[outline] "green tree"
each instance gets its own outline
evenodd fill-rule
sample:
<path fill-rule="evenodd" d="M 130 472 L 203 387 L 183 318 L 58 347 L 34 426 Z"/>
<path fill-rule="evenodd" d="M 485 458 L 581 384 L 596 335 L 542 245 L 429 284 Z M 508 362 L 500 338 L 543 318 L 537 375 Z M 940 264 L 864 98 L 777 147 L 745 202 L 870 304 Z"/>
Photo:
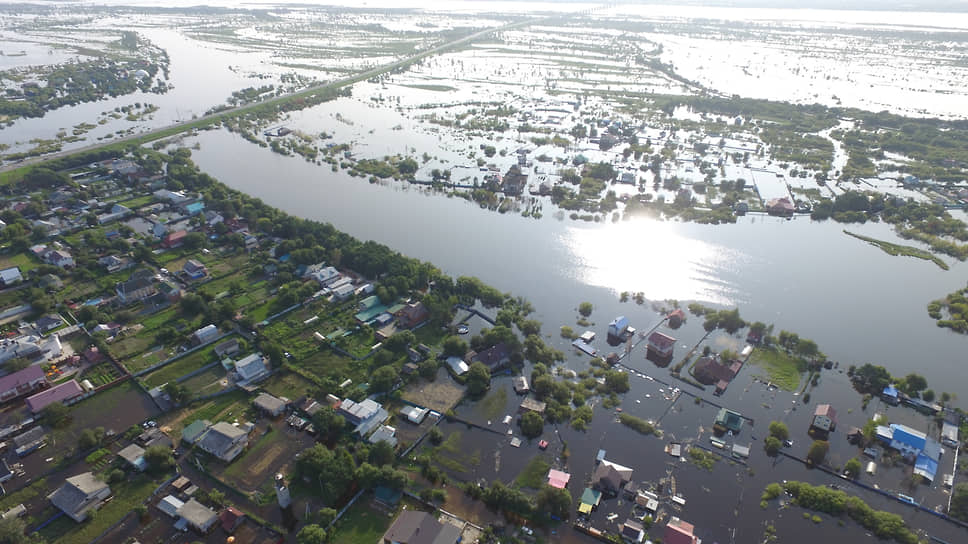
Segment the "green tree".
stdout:
<path fill-rule="evenodd" d="M 0 520 L 0 543 L 5 544 L 28 544 L 38 542 L 25 534 L 26 525 L 22 518 L 11 516 Z"/>
<path fill-rule="evenodd" d="M 844 468 L 844 472 L 851 478 L 856 478 L 860 474 L 862 467 L 861 462 L 855 457 L 847 461 Z"/>
<path fill-rule="evenodd" d="M 779 452 L 782 446 L 781 441 L 774 436 L 771 435 L 766 437 L 764 441 L 764 449 L 769 456 L 776 456 Z"/>
<path fill-rule="evenodd" d="M 376 369 L 372 374 L 370 378 L 370 387 L 373 392 L 380 393 L 384 393 L 390 391 L 398 378 L 398 371 L 393 365 L 387 365 Z"/>
<path fill-rule="evenodd" d="M 327 534 L 324 528 L 315 524 L 310 524 L 303 527 L 299 532 L 297 536 L 297 544 L 325 544 L 327 541 Z"/>
<path fill-rule="evenodd" d="M 159 473 L 169 470 L 175 466 L 175 461 L 173 457 L 171 449 L 162 445 L 148 447 L 145 452 L 144 457 L 148 470 L 152 472 Z"/>
<path fill-rule="evenodd" d="M 951 504 L 949 514 L 963 521 L 968 521 L 968 483 L 963 482 L 955 485 L 952 495 Z"/>
<path fill-rule="evenodd" d="M 521 419 L 521 431 L 523 435 L 529 438 L 535 438 L 541 435 L 543 431 L 544 420 L 542 416 L 534 412 L 529 411 L 524 414 Z"/>
<path fill-rule="evenodd" d="M 173 382 L 168 382 L 163 388 L 163 392 L 169 396 L 173 404 L 178 405 L 184 404 L 190 398 L 190 392 L 186 386 Z"/>
<path fill-rule="evenodd" d="M 780 442 L 787 440 L 789 437 L 789 431 L 788 427 L 784 423 L 777 421 L 771 421 L 769 428 L 769 432 L 770 436 L 776 437 Z"/>
<path fill-rule="evenodd" d="M 343 416 L 336 413 L 330 406 L 325 406 L 312 416 L 312 422 L 314 427 L 323 441 L 327 441 L 328 439 L 344 430 L 346 426 L 346 422 Z"/>
<path fill-rule="evenodd" d="M 467 373 L 466 382 L 468 393 L 473 397 L 477 397 L 483 394 L 489 388 L 491 376 L 487 367 L 478 360 L 471 364 Z"/>
<path fill-rule="evenodd" d="M 469 349 L 467 343 L 462 339 L 456 336 L 448 336 L 443 343 L 443 349 L 444 355 L 449 356 L 463 357 Z"/>
<path fill-rule="evenodd" d="M 922 376 L 915 373 L 909 373 L 900 385 L 900 387 L 907 395 L 916 396 L 928 386 L 926 379 Z"/>
<path fill-rule="evenodd" d="M 593 311 L 593 307 L 592 303 L 588 302 L 581 302 L 578 308 L 580 314 L 584 317 L 589 317 Z"/>
<path fill-rule="evenodd" d="M 369 463 L 379 467 L 392 463 L 395 457 L 394 447 L 389 442 L 380 440 L 369 449 L 368 459 Z"/>
<path fill-rule="evenodd" d="M 335 520 L 338 513 L 336 509 L 330 508 L 322 508 L 316 512 L 315 517 L 315 521 L 318 525 L 323 526 L 328 526 Z"/>
<path fill-rule="evenodd" d="M 819 440 L 815 440 L 812 444 L 808 452 L 807 457 L 808 462 L 814 465 L 819 465 L 823 463 L 829 450 L 829 444 L 827 441 Z"/>
<path fill-rule="evenodd" d="M 629 391 L 630 387 L 628 373 L 618 371 L 614 370 L 606 371 L 605 378 L 605 385 L 608 391 L 616 393 L 624 393 Z"/>
<path fill-rule="evenodd" d="M 54 402 L 46 407 L 41 412 L 41 420 L 53 428 L 62 428 L 67 426 L 70 421 L 70 409 L 62 403 L 58 402 Z"/>
<path fill-rule="evenodd" d="M 572 507 L 572 499 L 570 494 L 567 490 L 545 485 L 538 493 L 535 498 L 536 511 L 543 513 L 553 519 L 562 520 L 567 520 Z"/>

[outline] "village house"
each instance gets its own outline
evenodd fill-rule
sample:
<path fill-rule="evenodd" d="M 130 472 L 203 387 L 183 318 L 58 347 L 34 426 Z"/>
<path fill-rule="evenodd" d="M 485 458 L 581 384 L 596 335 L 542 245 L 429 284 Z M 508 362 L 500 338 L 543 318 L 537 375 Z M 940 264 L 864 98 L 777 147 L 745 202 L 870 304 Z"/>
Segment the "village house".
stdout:
<path fill-rule="evenodd" d="M 506 196 L 518 196 L 522 194 L 527 185 L 528 175 L 522 172 L 519 165 L 512 165 L 505 176 L 504 175 L 502 190 Z"/>
<path fill-rule="evenodd" d="M 212 341 L 220 335 L 218 329 L 213 323 L 198 329 L 191 335 L 190 340 L 193 346 L 198 346 Z"/>
<path fill-rule="evenodd" d="M 211 425 L 211 423 L 207 420 L 196 420 L 182 429 L 182 440 L 190 445 L 194 445 Z"/>
<path fill-rule="evenodd" d="M 837 420 L 836 411 L 828 404 L 818 404 L 815 410 L 811 425 L 814 428 L 826 432 L 832 432 L 836 429 Z"/>
<path fill-rule="evenodd" d="M 382 544 L 455 544 L 460 540 L 461 532 L 459 528 L 452 524 L 440 522 L 428 513 L 412 510 L 403 510 L 383 536 Z"/>
<path fill-rule="evenodd" d="M 117 283 L 115 287 L 116 294 L 121 302 L 126 304 L 145 300 L 158 293 L 154 284 L 153 275 L 149 269 L 140 269 L 132 273 L 127 281 Z"/>
<path fill-rule="evenodd" d="M 184 530 L 188 527 L 202 534 L 208 534 L 215 526 L 218 521 L 218 516 L 216 512 L 192 498 L 177 509 L 176 514 L 180 519 L 174 526 L 180 530 Z"/>
<path fill-rule="evenodd" d="M 625 523 L 622 526 L 621 531 L 621 535 L 624 540 L 631 543 L 636 544 L 643 543 L 645 536 L 645 531 L 642 524 L 632 519 L 627 519 Z"/>
<path fill-rule="evenodd" d="M 905 460 L 914 465 L 914 474 L 921 476 L 929 482 L 933 482 L 936 476 L 942 451 L 941 445 L 936 441 L 930 438 L 924 433 L 902 424 L 891 424 L 887 426 L 877 426 L 876 431 L 877 437 L 884 445 L 898 451 Z"/>
<path fill-rule="evenodd" d="M 198 447 L 225 462 L 231 462 L 243 451 L 248 444 L 248 434 L 240 428 L 226 422 L 218 422 L 211 426 L 201 437 L 197 442 Z"/>
<path fill-rule="evenodd" d="M 648 338 L 647 353 L 652 356 L 661 360 L 666 360 L 671 358 L 674 352 L 675 343 L 676 339 L 659 331 L 654 331 Z"/>
<path fill-rule="evenodd" d="M 518 376 L 513 378 L 513 388 L 517 394 L 527 394 L 530 390 L 529 385 L 527 379 L 523 376 Z"/>
<path fill-rule="evenodd" d="M 229 506 L 219 514 L 219 522 L 221 525 L 223 530 L 228 534 L 232 534 L 245 520 L 245 514 L 239 510 L 232 506 Z"/>
<path fill-rule="evenodd" d="M 161 245 L 165 248 L 171 249 L 174 248 L 179 247 L 183 244 L 188 232 L 185 230 L 177 230 L 177 231 L 166 234 L 162 240 Z"/>
<path fill-rule="evenodd" d="M 769 199 L 765 205 L 766 212 L 770 215 L 788 217 L 794 215 L 795 207 L 789 198 L 785 197 L 780 197 L 782 198 Z"/>
<path fill-rule="evenodd" d="M 23 277 L 19 268 L 20 267 L 13 267 L 1 270 L 0 271 L 0 284 L 4 287 L 8 287 L 19 284 L 23 281 Z"/>
<path fill-rule="evenodd" d="M 624 338 L 629 329 L 630 321 L 624 316 L 618 316 L 609 323 L 607 332 L 608 336 L 619 339 Z"/>
<path fill-rule="evenodd" d="M 523 413 L 528 412 L 534 412 L 543 415 L 546 408 L 546 403 L 529 397 L 521 402 L 519 406 L 519 412 Z"/>
<path fill-rule="evenodd" d="M 79 523 L 87 519 L 90 511 L 99 509 L 111 494 L 110 488 L 106 483 L 99 480 L 89 471 L 66 479 L 63 485 L 47 497 L 52 505 L 64 512 L 70 518 Z"/>
<path fill-rule="evenodd" d="M 722 407 L 718 413 L 714 421 L 714 430 L 719 433 L 723 433 L 730 432 L 736 435 L 741 429 L 744 422 L 742 415 L 739 413 Z"/>
<path fill-rule="evenodd" d="M 30 394 L 48 385 L 48 380 L 45 373 L 40 365 L 31 365 L 19 371 L 0 377 L 0 402 L 6 402 L 25 395 Z"/>
<path fill-rule="evenodd" d="M 672 517 L 665 528 L 662 540 L 663 544 L 701 544 L 701 540 L 694 535 L 694 525 L 683 521 L 677 517 Z"/>
<path fill-rule="evenodd" d="M 398 442 L 395 435 L 396 431 L 394 427 L 387 425 L 382 425 L 370 435 L 367 441 L 372 444 L 376 444 L 381 441 L 386 442 L 391 446 L 395 448 Z"/>
<path fill-rule="evenodd" d="M 273 418 L 277 417 L 283 413 L 288 406 L 288 402 L 284 400 L 263 392 L 258 395 L 253 401 L 253 406 L 258 410 Z"/>
<path fill-rule="evenodd" d="M 146 450 L 136 444 L 131 444 L 118 452 L 118 456 L 124 460 L 138 471 L 143 471 L 147 468 L 147 464 L 145 460 L 144 455 Z"/>
<path fill-rule="evenodd" d="M 54 402 L 60 402 L 66 405 L 71 404 L 78 399 L 84 394 L 84 389 L 80 386 L 76 380 L 73 379 L 28 397 L 25 402 L 28 408 L 32 413 L 37 414 Z"/>
<path fill-rule="evenodd" d="M 183 266 L 183 271 L 187 277 L 194 280 L 207 276 L 207 267 L 196 259 L 188 259 Z"/>
<path fill-rule="evenodd" d="M 633 471 L 633 469 L 602 460 L 597 467 L 591 478 L 592 486 L 608 496 L 617 496 L 622 490 L 625 485 L 630 482 Z"/>
<path fill-rule="evenodd" d="M 470 351 L 465 354 L 464 361 L 469 364 L 476 362 L 480 362 L 487 366 L 489 370 L 493 371 L 502 367 L 510 362 L 510 348 L 502 342 L 501 342 L 480 352 Z"/>
<path fill-rule="evenodd" d="M 269 371 L 267 358 L 260 353 L 253 353 L 235 363 L 235 371 L 239 382 L 248 383 L 252 383 L 261 379 L 268 375 Z"/>
<path fill-rule="evenodd" d="M 407 329 L 412 329 L 428 320 L 430 316 L 429 312 L 422 302 L 418 301 L 408 304 L 394 315 L 400 327 Z"/>
<path fill-rule="evenodd" d="M 389 416 L 388 412 L 384 409 L 382 405 L 371 399 L 365 399 L 359 403 L 355 402 L 350 399 L 344 399 L 340 404 L 338 411 L 350 424 L 355 426 L 354 432 L 361 436 L 366 436 L 375 428 L 383 423 Z"/>
<path fill-rule="evenodd" d="M 75 262 L 71 255 L 67 251 L 60 249 L 57 250 L 52 250 L 48 251 L 44 254 L 43 259 L 46 263 L 65 269 L 75 267 Z"/>
<path fill-rule="evenodd" d="M 232 338 L 232 339 L 222 342 L 215 346 L 214 350 L 213 350 L 216 356 L 221 359 L 225 357 L 236 355 L 241 350 L 238 338 Z"/>

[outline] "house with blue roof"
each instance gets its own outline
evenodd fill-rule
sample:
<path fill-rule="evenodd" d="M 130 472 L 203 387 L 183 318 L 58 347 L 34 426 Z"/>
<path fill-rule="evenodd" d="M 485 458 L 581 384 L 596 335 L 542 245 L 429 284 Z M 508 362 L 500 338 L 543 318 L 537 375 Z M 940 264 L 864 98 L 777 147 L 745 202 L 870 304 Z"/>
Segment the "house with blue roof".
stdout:
<path fill-rule="evenodd" d="M 900 452 L 905 459 L 914 464 L 914 473 L 921 476 L 930 482 L 934 480 L 936 476 L 942 451 L 941 445 L 936 441 L 930 438 L 924 433 L 902 424 L 891 424 L 887 426 L 877 426 L 877 437 L 889 447 Z"/>
<path fill-rule="evenodd" d="M 204 211 L 205 206 L 203 202 L 197 201 L 186 205 L 184 208 L 187 214 L 193 216 L 198 214 Z"/>
<path fill-rule="evenodd" d="M 893 384 L 884 388 L 882 392 L 882 399 L 886 402 L 893 405 L 897 405 L 899 402 L 899 392 Z"/>

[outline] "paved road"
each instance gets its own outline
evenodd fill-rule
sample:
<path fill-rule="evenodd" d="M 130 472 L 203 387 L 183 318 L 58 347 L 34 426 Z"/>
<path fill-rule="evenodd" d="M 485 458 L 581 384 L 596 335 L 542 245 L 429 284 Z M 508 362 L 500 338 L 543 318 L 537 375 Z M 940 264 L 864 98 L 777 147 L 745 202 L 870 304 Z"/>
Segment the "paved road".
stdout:
<path fill-rule="evenodd" d="M 532 24 L 545 18 L 533 18 L 497 27 L 489 28 L 443 44 L 403 59 L 334 81 L 320 84 L 267 100 L 243 105 L 193 119 L 104 142 L 27 159 L 21 161 L 0 166 L 0 172 L 16 169 L 22 167 L 97 149 L 123 142 L 148 138 L 157 133 L 213 119 L 217 117 L 235 114 L 253 108 L 269 104 L 283 102 L 293 97 L 327 89 L 336 89 L 407 66 L 420 59 L 438 54 L 450 49 L 473 41 L 492 33 Z"/>

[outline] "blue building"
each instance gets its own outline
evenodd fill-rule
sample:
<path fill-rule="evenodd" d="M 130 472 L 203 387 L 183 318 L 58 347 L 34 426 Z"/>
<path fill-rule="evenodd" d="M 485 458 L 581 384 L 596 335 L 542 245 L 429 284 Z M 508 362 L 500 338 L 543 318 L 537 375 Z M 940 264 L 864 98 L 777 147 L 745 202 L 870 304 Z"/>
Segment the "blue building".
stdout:
<path fill-rule="evenodd" d="M 886 427 L 880 425 L 877 429 L 877 436 L 887 446 L 900 452 L 905 459 L 914 464 L 914 473 L 919 475 L 931 482 L 936 476 L 942 451 L 941 445 L 936 441 L 926 436 L 926 434 L 901 424 L 891 424 Z"/>
<path fill-rule="evenodd" d="M 893 384 L 884 388 L 882 392 L 882 397 L 884 401 L 890 404 L 897 405 L 899 402 L 899 392 Z"/>

